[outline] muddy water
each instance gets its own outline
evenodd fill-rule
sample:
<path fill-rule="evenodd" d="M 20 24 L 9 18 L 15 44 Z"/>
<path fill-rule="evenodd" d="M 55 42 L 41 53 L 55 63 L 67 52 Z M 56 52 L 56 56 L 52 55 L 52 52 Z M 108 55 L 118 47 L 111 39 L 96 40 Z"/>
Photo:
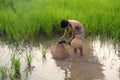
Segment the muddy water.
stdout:
<path fill-rule="evenodd" d="M 113 46 L 110 41 L 106 41 L 102 42 L 97 38 L 94 40 L 86 40 L 83 42 L 84 52 L 84 56 L 80 56 L 79 51 L 75 55 L 72 49 L 69 45 L 65 45 L 65 46 L 68 51 L 70 55 L 69 57 L 63 60 L 55 59 L 52 58 L 51 51 L 51 47 L 56 45 L 56 43 L 52 42 L 50 42 L 48 49 L 47 47 L 47 52 L 46 57 L 43 58 L 41 52 L 42 54 L 42 50 L 41 50 L 44 45 L 41 43 L 37 43 L 37 45 L 31 45 L 33 44 L 23 46 L 22 43 L 17 49 L 15 46 L 6 44 L 4 43 L 0 43 L 0 66 L 5 66 L 9 69 L 11 65 L 10 60 L 10 55 L 14 53 L 20 57 L 21 67 L 21 75 L 23 80 L 27 79 L 28 80 L 120 80 L 120 45 Z M 26 62 L 25 57 L 24 59 L 26 53 L 29 53 L 33 55 L 32 65 L 32 69 L 27 73 L 25 71 L 27 62 L 26 64 Z"/>

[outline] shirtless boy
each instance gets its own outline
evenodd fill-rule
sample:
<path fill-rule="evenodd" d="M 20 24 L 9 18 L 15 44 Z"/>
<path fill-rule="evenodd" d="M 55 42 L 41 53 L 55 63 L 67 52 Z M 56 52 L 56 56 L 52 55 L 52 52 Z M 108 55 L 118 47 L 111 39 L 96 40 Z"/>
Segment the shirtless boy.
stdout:
<path fill-rule="evenodd" d="M 76 35 L 80 35 L 81 40 L 83 41 L 84 39 L 84 27 L 83 26 L 79 21 L 75 20 L 62 20 L 61 23 L 61 28 L 64 28 L 65 30 L 63 36 L 62 35 L 61 39 L 65 39 L 64 38 L 66 35 L 68 31 L 69 26 L 72 30 L 72 35 L 70 39 L 68 41 L 69 45 L 73 38 L 74 40 L 75 36 Z M 84 54 L 83 53 L 83 47 L 81 47 L 80 50 L 81 54 Z M 77 50 L 75 47 L 74 50 L 75 54 L 77 51 Z M 83 55 L 81 55 L 81 56 L 82 56 Z"/>

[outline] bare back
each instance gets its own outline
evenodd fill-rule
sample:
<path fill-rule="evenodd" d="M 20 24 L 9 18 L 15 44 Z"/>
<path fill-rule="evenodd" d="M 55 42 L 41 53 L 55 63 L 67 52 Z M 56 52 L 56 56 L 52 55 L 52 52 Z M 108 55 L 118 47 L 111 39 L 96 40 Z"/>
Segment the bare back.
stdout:
<path fill-rule="evenodd" d="M 74 29 L 75 35 L 80 35 L 83 41 L 84 37 L 84 30 L 83 26 L 79 21 L 75 20 L 68 20 L 70 24 L 70 25 L 72 28 L 73 31 Z"/>

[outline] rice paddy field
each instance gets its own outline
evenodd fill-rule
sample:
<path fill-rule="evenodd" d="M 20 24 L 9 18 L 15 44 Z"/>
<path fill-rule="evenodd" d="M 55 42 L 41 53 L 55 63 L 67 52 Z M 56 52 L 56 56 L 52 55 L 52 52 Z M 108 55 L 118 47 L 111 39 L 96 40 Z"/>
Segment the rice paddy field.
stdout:
<path fill-rule="evenodd" d="M 120 0 L 0 0 L 0 80 L 120 80 Z M 85 39 L 82 43 L 83 49 L 83 56 L 80 56 L 79 51 L 75 55 L 72 46 L 67 44 L 63 44 L 63 46 L 68 53 L 69 57 L 62 59 L 53 59 L 52 49 L 54 51 L 58 42 L 64 31 L 64 30 L 60 28 L 60 23 L 62 19 L 71 20 L 78 20 L 83 24 L 85 32 Z M 69 39 L 67 38 L 71 36 L 70 28 L 68 34 L 65 39 Z"/>
<path fill-rule="evenodd" d="M 99 1 L 93 0 L 0 0 L 0 37 L 5 40 L 15 41 L 28 40 L 34 39 L 42 36 L 49 37 L 55 35 L 55 34 L 60 36 L 63 31 L 60 27 L 60 21 L 63 19 L 74 19 L 79 21 L 84 25 L 85 31 L 85 37 L 92 37 L 98 35 L 100 35 L 102 39 L 107 37 L 115 41 L 116 42 L 120 41 L 120 16 L 119 17 L 120 11 L 120 1 L 118 0 L 97 0 Z"/>

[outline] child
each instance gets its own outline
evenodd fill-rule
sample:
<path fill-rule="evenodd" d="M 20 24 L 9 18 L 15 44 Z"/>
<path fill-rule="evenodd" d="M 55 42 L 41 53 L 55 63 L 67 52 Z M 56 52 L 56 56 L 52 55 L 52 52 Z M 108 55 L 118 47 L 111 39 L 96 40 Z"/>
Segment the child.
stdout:
<path fill-rule="evenodd" d="M 83 41 L 84 39 L 84 30 L 83 26 L 79 21 L 75 20 L 62 20 L 61 23 L 61 28 L 64 28 L 65 30 L 63 36 L 62 35 L 61 40 L 62 38 L 63 40 L 66 35 L 68 31 L 69 26 L 72 30 L 72 35 L 70 39 L 69 39 L 67 43 L 68 43 L 69 45 L 73 38 L 74 40 L 75 36 L 75 35 L 79 35 L 81 40 Z M 83 47 L 81 47 L 80 50 L 81 54 L 84 54 L 83 53 Z M 77 50 L 75 47 L 74 50 L 75 54 Z M 81 55 L 81 56 L 82 56 L 83 55 Z"/>

